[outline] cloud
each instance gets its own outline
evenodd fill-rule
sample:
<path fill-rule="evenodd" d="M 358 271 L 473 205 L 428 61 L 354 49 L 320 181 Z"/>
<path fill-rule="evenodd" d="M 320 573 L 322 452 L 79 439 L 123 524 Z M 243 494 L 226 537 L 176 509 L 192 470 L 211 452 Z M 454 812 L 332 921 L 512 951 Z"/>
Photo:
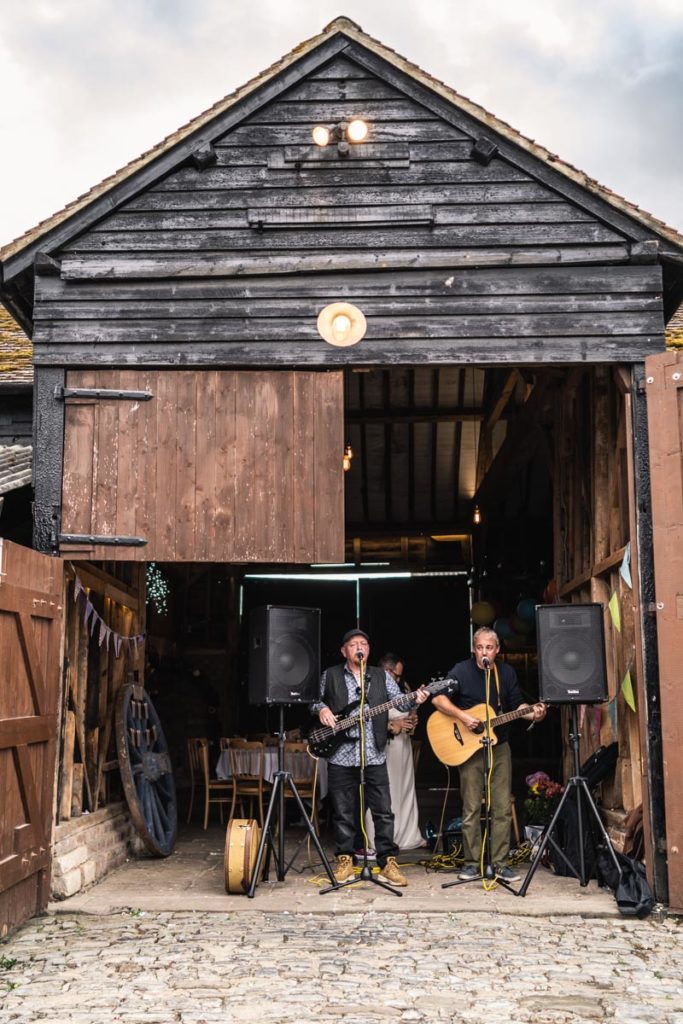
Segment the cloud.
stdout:
<path fill-rule="evenodd" d="M 4 149 L 22 156 L 3 160 L 0 170 L 0 239 L 10 239 L 77 196 L 271 64 L 300 41 L 318 32 L 340 12 L 337 0 L 292 4 L 282 0 L 107 0 L 25 0 L 4 10 L 0 30 L 0 86 L 4 98 L 0 118 Z M 679 182 L 683 151 L 683 133 L 679 130 L 683 92 L 683 27 L 678 0 L 514 0 L 345 0 L 345 12 L 371 34 L 562 157 L 645 208 L 683 229 L 683 193 Z"/>

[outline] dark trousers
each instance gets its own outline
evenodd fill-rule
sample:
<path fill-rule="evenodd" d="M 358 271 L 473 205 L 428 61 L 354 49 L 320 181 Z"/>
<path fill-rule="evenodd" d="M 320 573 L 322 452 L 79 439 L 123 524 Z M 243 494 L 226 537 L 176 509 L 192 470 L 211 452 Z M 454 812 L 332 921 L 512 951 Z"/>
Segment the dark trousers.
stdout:
<path fill-rule="evenodd" d="M 335 847 L 335 853 L 353 855 L 355 836 L 360 827 L 357 798 L 360 780 L 360 768 L 341 766 L 328 763 L 328 788 L 332 804 Z M 365 805 L 371 810 L 375 827 L 375 843 L 378 866 L 384 867 L 387 857 L 398 855 L 398 848 L 394 842 L 394 817 L 391 807 L 389 784 L 386 764 L 365 766 Z"/>

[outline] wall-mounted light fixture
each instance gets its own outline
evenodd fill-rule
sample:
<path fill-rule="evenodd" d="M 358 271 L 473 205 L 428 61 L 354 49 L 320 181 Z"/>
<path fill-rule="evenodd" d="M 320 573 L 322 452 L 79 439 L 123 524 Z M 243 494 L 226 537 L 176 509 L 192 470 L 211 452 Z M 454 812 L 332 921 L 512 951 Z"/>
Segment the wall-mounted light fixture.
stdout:
<path fill-rule="evenodd" d="M 480 525 L 482 520 L 482 515 L 479 506 L 475 505 L 472 518 L 473 525 Z"/>
<path fill-rule="evenodd" d="M 349 148 L 349 143 L 356 144 L 364 142 L 368 136 L 369 128 L 367 122 L 359 118 L 355 118 L 350 121 L 342 121 L 335 125 L 316 125 L 312 131 L 313 142 L 320 147 L 325 147 L 332 142 L 336 142 L 338 151 L 342 155 L 348 154 Z"/>
<path fill-rule="evenodd" d="M 343 468 L 344 472 L 348 472 L 351 467 L 353 456 L 353 450 L 350 442 L 347 442 L 344 450 L 343 459 Z"/>
<path fill-rule="evenodd" d="M 348 347 L 357 343 L 364 337 L 367 327 L 366 319 L 361 310 L 349 303 L 337 302 L 324 307 L 319 314 L 317 320 L 317 329 L 323 339 L 327 342 L 337 347 Z"/>

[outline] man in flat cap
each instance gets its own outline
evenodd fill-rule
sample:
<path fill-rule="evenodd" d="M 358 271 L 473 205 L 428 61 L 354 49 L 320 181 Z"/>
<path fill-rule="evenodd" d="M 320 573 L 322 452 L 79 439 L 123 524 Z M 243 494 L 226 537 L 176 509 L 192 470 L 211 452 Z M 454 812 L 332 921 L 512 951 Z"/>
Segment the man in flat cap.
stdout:
<path fill-rule="evenodd" d="M 341 652 L 345 663 L 328 668 L 321 677 L 320 700 L 311 706 L 312 713 L 317 714 L 322 725 L 332 727 L 341 711 L 349 704 L 359 699 L 361 694 L 361 672 L 364 672 L 367 706 L 373 708 L 403 694 L 395 681 L 384 669 L 366 665 L 370 650 L 369 636 L 360 629 L 351 629 L 342 637 Z M 407 880 L 400 871 L 396 859 L 399 850 L 394 841 L 394 817 L 392 813 L 385 752 L 388 714 L 384 712 L 372 717 L 365 727 L 365 802 L 372 813 L 375 827 L 375 845 L 381 880 L 395 886 L 406 886 Z M 354 838 L 359 828 L 358 813 L 358 792 L 360 777 L 360 728 L 355 726 L 346 735 L 346 739 L 328 759 L 328 783 L 332 805 L 336 857 L 335 876 L 339 883 L 353 877 Z M 427 690 L 421 689 L 414 695 L 419 705 L 428 698 Z"/>

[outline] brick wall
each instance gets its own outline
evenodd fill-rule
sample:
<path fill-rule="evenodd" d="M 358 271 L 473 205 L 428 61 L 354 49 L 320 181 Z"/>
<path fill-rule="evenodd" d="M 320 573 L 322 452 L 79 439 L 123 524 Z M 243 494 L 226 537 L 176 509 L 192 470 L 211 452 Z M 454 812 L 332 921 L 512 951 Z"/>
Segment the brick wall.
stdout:
<path fill-rule="evenodd" d="M 56 826 L 54 833 L 52 856 L 51 898 L 60 900 L 71 896 L 97 881 L 122 864 L 131 856 L 141 852 L 142 845 L 135 831 L 126 805 L 120 802 L 95 812 L 71 819 Z"/>

